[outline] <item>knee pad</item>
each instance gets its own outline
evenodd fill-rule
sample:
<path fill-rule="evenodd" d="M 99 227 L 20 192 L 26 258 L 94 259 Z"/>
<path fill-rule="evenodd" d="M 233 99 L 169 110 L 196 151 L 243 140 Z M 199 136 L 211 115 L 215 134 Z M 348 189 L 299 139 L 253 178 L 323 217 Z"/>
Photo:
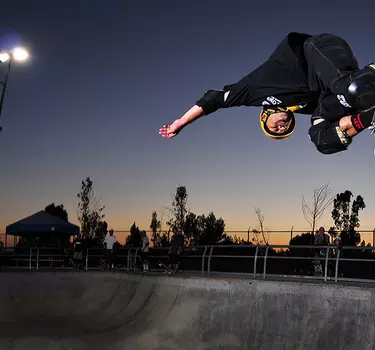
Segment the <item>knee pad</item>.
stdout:
<path fill-rule="evenodd" d="M 309 130 L 309 135 L 311 140 L 315 145 L 317 149 L 320 153 L 327 154 L 332 154 L 347 150 L 348 147 L 351 143 L 353 139 L 340 129 L 338 122 L 334 123 L 330 123 L 326 121 L 324 121 L 316 125 L 311 126 Z"/>
<path fill-rule="evenodd" d="M 361 111 L 367 111 L 375 108 L 375 62 L 374 64 L 369 65 L 360 71 L 352 75 L 352 80 L 348 88 L 348 102 L 352 107 Z"/>

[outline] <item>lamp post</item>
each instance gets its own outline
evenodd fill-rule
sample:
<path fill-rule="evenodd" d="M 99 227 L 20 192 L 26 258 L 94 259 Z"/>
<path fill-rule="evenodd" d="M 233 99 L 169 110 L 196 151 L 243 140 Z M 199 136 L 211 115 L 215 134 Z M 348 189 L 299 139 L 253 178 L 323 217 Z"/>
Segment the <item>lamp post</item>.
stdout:
<path fill-rule="evenodd" d="M 21 48 L 16 48 L 11 52 L 8 51 L 0 52 L 0 63 L 4 63 L 8 62 L 7 67 L 4 78 L 0 83 L 2 87 L 2 91 L 0 99 L 0 118 L 1 120 L 1 116 L 5 97 L 9 74 L 12 63 L 13 60 L 20 61 L 24 61 L 28 58 L 29 54 L 28 53 L 25 49 Z M 2 127 L 0 125 L 0 131 L 2 131 Z"/>

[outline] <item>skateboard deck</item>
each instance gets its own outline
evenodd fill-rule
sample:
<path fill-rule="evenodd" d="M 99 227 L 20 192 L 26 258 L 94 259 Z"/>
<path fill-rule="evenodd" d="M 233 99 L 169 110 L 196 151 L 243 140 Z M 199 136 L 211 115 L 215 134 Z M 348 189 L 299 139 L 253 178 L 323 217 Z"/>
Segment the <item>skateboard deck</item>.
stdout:
<path fill-rule="evenodd" d="M 179 266 L 179 262 L 177 265 L 177 268 L 175 269 L 171 269 L 165 264 L 160 261 L 158 263 L 159 266 L 164 268 L 165 270 L 171 274 L 175 274 L 177 271 Z"/>

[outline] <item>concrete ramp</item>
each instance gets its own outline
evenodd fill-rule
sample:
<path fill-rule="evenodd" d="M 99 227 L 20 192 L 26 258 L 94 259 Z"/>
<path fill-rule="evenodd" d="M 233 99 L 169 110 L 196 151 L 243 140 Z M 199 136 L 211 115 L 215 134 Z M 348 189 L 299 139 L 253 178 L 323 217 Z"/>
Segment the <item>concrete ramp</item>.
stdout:
<path fill-rule="evenodd" d="M 42 272 L 38 273 L 0 273 L 0 349 L 56 349 L 60 350 L 107 349 L 200 349 L 320 349 L 375 349 L 375 315 L 374 308 L 375 294 L 373 288 L 322 284 L 262 281 L 232 278 L 204 277 L 163 276 L 99 273 L 53 273 Z"/>

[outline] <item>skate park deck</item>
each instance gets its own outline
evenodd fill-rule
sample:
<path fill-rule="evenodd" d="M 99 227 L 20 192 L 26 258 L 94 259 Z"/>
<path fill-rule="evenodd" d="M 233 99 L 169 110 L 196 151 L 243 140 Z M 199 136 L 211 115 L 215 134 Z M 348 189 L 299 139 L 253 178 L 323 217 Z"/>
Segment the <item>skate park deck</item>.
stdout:
<path fill-rule="evenodd" d="M 159 349 L 336 349 L 373 349 L 375 345 L 374 287 L 323 283 L 258 280 L 234 277 L 207 277 L 184 274 L 172 275 L 89 272 L 34 272 L 24 273 L 0 272 L 0 349 L 65 349 Z"/>

